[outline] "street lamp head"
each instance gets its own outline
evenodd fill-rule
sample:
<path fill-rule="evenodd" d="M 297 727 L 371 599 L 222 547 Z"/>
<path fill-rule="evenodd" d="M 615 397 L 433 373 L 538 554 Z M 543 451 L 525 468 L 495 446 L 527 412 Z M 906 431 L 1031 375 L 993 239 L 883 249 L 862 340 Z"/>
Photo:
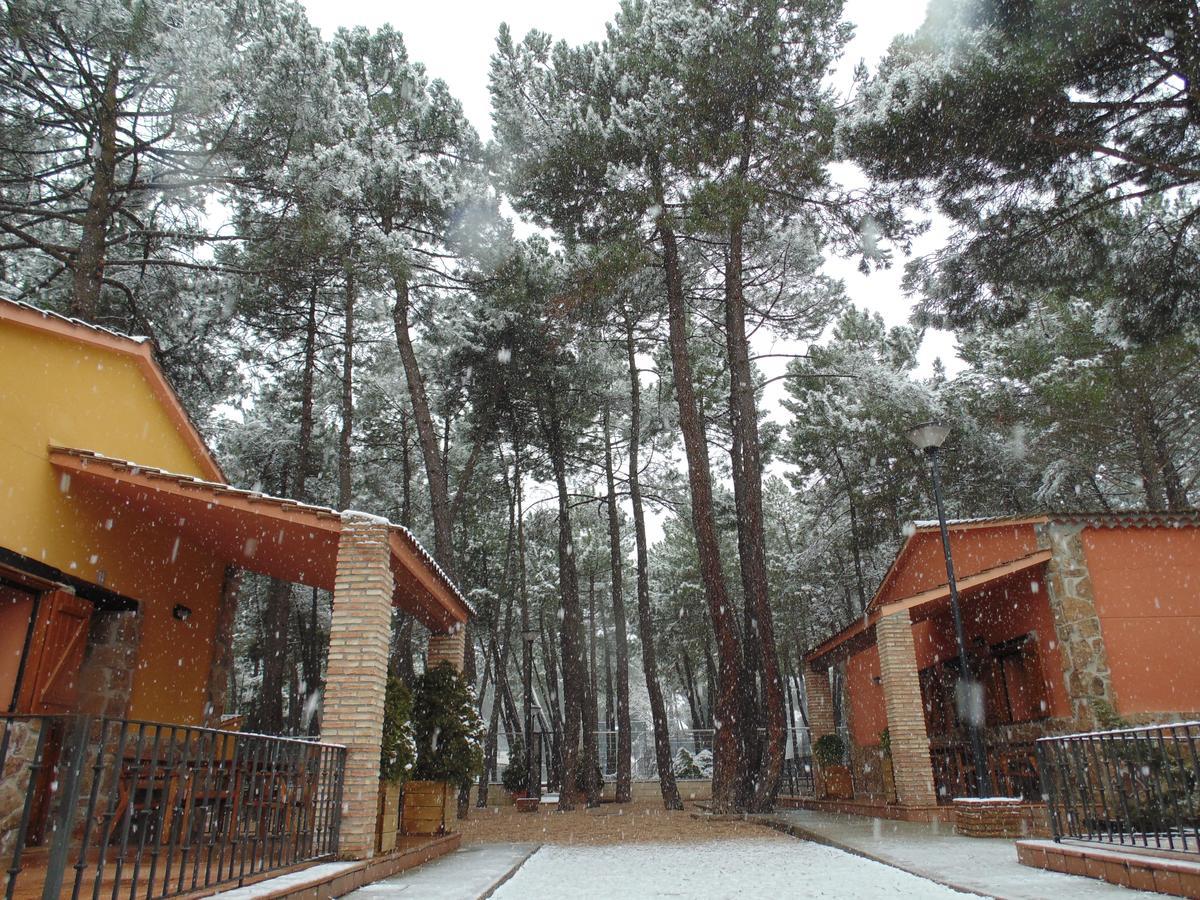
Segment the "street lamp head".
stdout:
<path fill-rule="evenodd" d="M 523 638 L 526 643 L 533 643 L 538 637 L 540 633 L 539 630 L 530 628 L 522 631 Z"/>
<path fill-rule="evenodd" d="M 936 422 L 927 422 L 919 425 L 910 430 L 907 436 L 910 442 L 918 449 L 924 452 L 930 452 L 935 451 L 941 447 L 950 432 L 949 428 Z"/>

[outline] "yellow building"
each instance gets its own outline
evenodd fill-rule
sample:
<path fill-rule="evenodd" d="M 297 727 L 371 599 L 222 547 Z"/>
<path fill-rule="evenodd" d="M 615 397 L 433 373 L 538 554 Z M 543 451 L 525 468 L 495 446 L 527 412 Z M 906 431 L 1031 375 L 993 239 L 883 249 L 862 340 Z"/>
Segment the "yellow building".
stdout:
<path fill-rule="evenodd" d="M 5 299 L 0 302 L 0 870 L 15 833 L 29 842 L 54 807 L 71 722 L 104 723 L 99 742 L 90 740 L 95 770 L 113 767 L 113 810 L 136 807 L 140 778 L 163 784 L 157 802 L 197 803 L 200 769 L 212 780 L 217 753 L 207 763 L 196 756 L 207 735 L 193 726 L 217 725 L 224 710 L 239 573 L 248 570 L 334 592 L 321 738 L 344 755 L 337 771 L 343 813 L 324 826 L 342 855 L 367 856 L 373 853 L 380 735 L 392 605 L 408 610 L 431 630 L 430 658 L 461 664 L 462 628 L 471 607 L 408 530 L 376 517 L 313 506 L 231 487 L 157 363 L 152 344 Z M 33 797 L 29 771 L 46 781 L 30 812 L 4 802 L 10 770 L 29 783 L 21 790 Z M 173 744 L 170 778 L 144 736 L 130 737 L 130 721 L 158 723 L 154 745 Z M 105 756 L 104 741 L 119 732 L 122 760 Z M 103 813 L 103 799 L 91 798 L 86 815 Z M 27 773 L 14 762 L 18 752 L 29 753 Z M 111 809 L 102 828 L 121 828 Z M 159 832 L 171 825 L 160 809 Z"/>

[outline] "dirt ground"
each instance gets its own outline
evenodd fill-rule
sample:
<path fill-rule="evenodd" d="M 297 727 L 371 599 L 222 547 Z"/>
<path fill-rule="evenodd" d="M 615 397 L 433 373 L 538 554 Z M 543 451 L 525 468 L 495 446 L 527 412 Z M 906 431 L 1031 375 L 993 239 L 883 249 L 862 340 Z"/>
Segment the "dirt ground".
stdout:
<path fill-rule="evenodd" d="M 620 843 L 689 843 L 714 840 L 748 838 L 787 841 L 791 839 L 772 829 L 736 820 L 709 820 L 695 817 L 701 811 L 693 804 L 685 804 L 685 811 L 667 812 L 659 801 L 636 801 L 628 804 L 603 803 L 598 809 L 581 809 L 561 814 L 554 806 L 546 804 L 536 813 L 519 813 L 511 806 L 471 809 L 468 820 L 455 822 L 456 829 L 462 831 L 464 844 L 515 842 L 566 845 L 606 845 Z"/>

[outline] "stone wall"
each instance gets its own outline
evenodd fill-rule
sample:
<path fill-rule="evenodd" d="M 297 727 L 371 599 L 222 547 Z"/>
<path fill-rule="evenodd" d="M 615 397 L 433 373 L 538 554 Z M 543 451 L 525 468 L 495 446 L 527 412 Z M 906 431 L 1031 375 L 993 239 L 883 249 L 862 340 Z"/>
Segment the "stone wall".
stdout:
<path fill-rule="evenodd" d="M 0 776 L 0 871 L 6 871 L 10 863 L 16 840 L 31 776 L 31 768 L 36 752 L 38 736 L 41 725 L 37 720 L 21 721 L 0 720 L 0 743 L 7 742 L 7 751 Z"/>
<path fill-rule="evenodd" d="M 84 714 L 122 718 L 127 716 L 133 688 L 133 680 L 141 637 L 141 615 L 136 611 L 116 611 L 96 610 L 91 619 L 86 653 L 80 669 L 77 711 Z"/>
<path fill-rule="evenodd" d="M 242 570 L 231 566 L 226 569 L 214 638 L 212 659 L 207 686 L 204 713 L 204 724 L 210 727 L 219 727 L 226 708 L 233 662 L 233 633 L 242 580 Z"/>
<path fill-rule="evenodd" d="M 1063 679 L 1070 700 L 1074 727 L 1085 731 L 1097 727 L 1097 701 L 1116 709 L 1111 675 L 1081 535 L 1085 525 L 1076 523 L 1049 523 L 1038 528 L 1039 546 L 1052 552 L 1046 573 L 1049 601 L 1053 613 L 1063 668 Z"/>

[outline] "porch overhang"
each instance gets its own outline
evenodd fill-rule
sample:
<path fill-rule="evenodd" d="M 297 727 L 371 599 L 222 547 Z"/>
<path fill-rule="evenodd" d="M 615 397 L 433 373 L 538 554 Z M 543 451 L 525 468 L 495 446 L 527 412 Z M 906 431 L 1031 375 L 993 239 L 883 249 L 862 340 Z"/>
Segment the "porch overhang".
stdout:
<path fill-rule="evenodd" d="M 937 614 L 948 601 L 950 594 L 948 583 L 933 588 L 880 606 L 869 612 L 806 654 L 804 658 L 808 665 L 831 664 L 856 652 L 872 642 L 871 632 L 876 623 L 882 618 L 907 611 L 915 622 Z M 959 580 L 957 585 L 960 596 L 966 600 L 1005 579 L 1045 564 L 1051 559 L 1051 551 L 1047 549 L 993 567 Z"/>
<path fill-rule="evenodd" d="M 360 516 L 186 476 L 76 448 L 50 446 L 50 463 L 63 474 L 67 490 L 85 492 L 122 504 L 120 508 L 138 515 L 151 527 L 170 528 L 234 566 L 295 583 L 333 591 L 344 516 Z M 466 621 L 474 610 L 407 528 L 387 522 L 390 563 L 394 582 L 393 605 L 405 609 L 434 632 L 445 632 Z"/>

